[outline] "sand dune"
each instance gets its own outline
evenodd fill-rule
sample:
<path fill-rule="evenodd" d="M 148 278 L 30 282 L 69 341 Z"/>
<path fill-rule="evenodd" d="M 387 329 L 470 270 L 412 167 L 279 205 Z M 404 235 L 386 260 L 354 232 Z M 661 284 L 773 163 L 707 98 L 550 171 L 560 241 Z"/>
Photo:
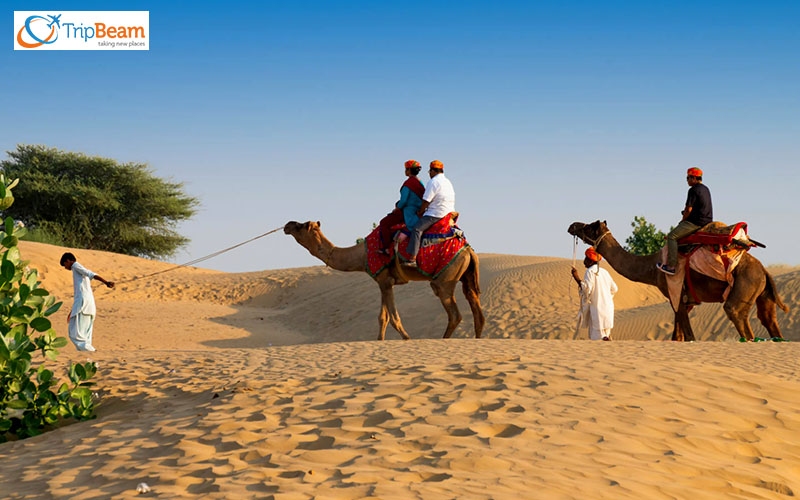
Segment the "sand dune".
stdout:
<path fill-rule="evenodd" d="M 230 274 L 198 269 L 182 269 L 109 289 L 96 288 L 99 315 L 95 326 L 98 420 L 65 426 L 34 438 L 0 445 L 0 487 L 7 498 L 133 498 L 137 483 L 147 482 L 154 491 L 142 497 L 163 498 L 392 499 L 485 498 L 786 498 L 800 493 L 800 449 L 793 438 L 800 423 L 798 343 L 741 344 L 718 304 L 704 305 L 691 314 L 697 337 L 721 342 L 573 342 L 577 298 L 567 259 L 483 254 L 481 258 L 482 299 L 487 316 L 486 339 L 440 339 L 446 315 L 426 284 L 416 283 L 397 288 L 396 299 L 406 328 L 415 341 L 364 342 L 377 336 L 378 289 L 364 273 L 339 273 L 322 267 Z M 671 309 L 657 291 L 611 273 L 618 284 L 616 339 L 667 339 L 671 331 Z M 23 242 L 21 252 L 42 274 L 44 286 L 67 301 L 54 324 L 66 336 L 66 310 L 71 300 L 71 274 L 57 266 L 63 248 Z M 119 281 L 169 268 L 170 264 L 79 249 L 78 260 L 107 278 Z M 776 268 L 778 288 L 791 311 L 778 317 L 785 336 L 800 341 L 797 306 L 800 295 L 800 269 Z M 472 337 L 469 307 L 459 298 L 464 320 L 455 336 Z M 89 356 L 68 346 L 61 359 L 84 360 Z"/>

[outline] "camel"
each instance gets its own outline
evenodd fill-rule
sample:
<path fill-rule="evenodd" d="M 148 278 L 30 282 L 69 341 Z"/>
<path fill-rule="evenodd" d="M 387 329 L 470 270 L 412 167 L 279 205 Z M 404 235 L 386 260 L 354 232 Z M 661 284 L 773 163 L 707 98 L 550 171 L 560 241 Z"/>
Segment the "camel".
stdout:
<path fill-rule="evenodd" d="M 779 297 L 773 277 L 766 270 L 759 260 L 746 252 L 733 272 L 734 284 L 724 304 L 724 310 L 741 337 L 751 342 L 755 337 L 749 323 L 749 314 L 754 302 L 757 307 L 757 316 L 772 338 L 783 338 L 777 322 L 776 306 L 787 312 L 788 308 Z M 616 241 L 604 221 L 598 221 L 589 224 L 575 222 L 568 228 L 568 233 L 581 239 L 586 243 L 594 246 L 616 271 L 630 280 L 655 286 L 669 299 L 666 275 L 656 268 L 656 263 L 660 261 L 660 253 L 644 256 L 640 256 L 629 253 Z M 723 293 L 728 284 L 693 271 L 689 269 L 689 276 L 699 302 L 723 302 Z M 694 341 L 694 336 L 688 315 L 694 304 L 682 300 L 678 309 L 675 313 L 672 341 Z"/>
<path fill-rule="evenodd" d="M 401 265 L 394 258 L 394 265 L 384 269 L 374 278 L 381 291 L 381 309 L 379 315 L 379 329 L 378 340 L 384 340 L 387 326 L 389 322 L 405 341 L 410 339 L 402 324 L 394 302 L 393 286 L 405 284 L 409 281 L 429 281 L 435 295 L 438 296 L 448 316 L 448 322 L 443 338 L 449 338 L 462 320 L 453 293 L 458 282 L 462 282 L 462 289 L 472 311 L 476 338 L 480 338 L 485 321 L 480 302 L 479 273 L 479 261 L 477 255 L 469 245 L 455 257 L 453 262 L 433 280 L 413 268 Z M 342 248 L 334 246 L 321 232 L 319 221 L 302 223 L 291 221 L 284 226 L 284 233 L 290 235 L 311 254 L 333 269 L 346 272 L 360 271 L 366 273 L 366 261 L 367 255 L 365 245 L 360 243 L 350 247 Z"/>

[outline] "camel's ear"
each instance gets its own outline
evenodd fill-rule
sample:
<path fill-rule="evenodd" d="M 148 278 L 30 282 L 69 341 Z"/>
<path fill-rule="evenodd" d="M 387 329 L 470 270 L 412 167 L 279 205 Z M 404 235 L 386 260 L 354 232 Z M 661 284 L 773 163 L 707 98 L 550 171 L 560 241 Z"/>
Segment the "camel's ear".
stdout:
<path fill-rule="evenodd" d="M 318 221 L 316 223 L 318 227 L 321 227 L 321 223 L 322 222 Z"/>

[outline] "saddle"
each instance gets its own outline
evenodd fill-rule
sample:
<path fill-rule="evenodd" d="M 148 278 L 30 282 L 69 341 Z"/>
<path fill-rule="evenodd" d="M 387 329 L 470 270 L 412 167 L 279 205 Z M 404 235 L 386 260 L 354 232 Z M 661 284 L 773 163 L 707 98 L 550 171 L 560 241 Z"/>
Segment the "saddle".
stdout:
<path fill-rule="evenodd" d="M 452 237 L 457 236 L 456 231 L 460 231 L 456 225 L 457 220 L 459 216 L 459 212 L 451 212 L 423 233 L 423 241 L 432 237 L 440 236 L 440 237 L 435 239 L 448 239 L 441 236 L 447 236 Z M 397 224 L 390 228 L 395 234 L 395 238 L 401 241 L 410 235 L 410 231 L 405 224 Z"/>
<path fill-rule="evenodd" d="M 698 246 L 708 246 L 714 253 L 721 254 L 734 250 L 744 250 L 746 251 L 755 246 L 759 246 L 764 247 L 764 245 L 750 239 L 747 230 L 747 223 L 743 222 L 728 226 L 720 222 L 712 222 L 703 227 L 698 231 L 684 238 L 679 239 L 678 244 L 683 253 L 689 253 Z"/>

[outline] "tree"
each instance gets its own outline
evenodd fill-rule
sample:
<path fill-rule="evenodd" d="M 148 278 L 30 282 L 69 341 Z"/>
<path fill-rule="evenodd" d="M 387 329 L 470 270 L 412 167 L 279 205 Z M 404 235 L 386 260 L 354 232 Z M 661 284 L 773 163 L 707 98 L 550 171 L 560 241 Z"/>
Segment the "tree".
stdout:
<path fill-rule="evenodd" d="M 22 438 L 36 435 L 64 418 L 83 420 L 94 418 L 94 405 L 89 380 L 96 372 L 96 365 L 92 362 L 70 364 L 67 370 L 69 381 L 60 384 L 46 364 L 48 360 L 56 361 L 58 349 L 67 345 L 67 339 L 57 336 L 48 317 L 58 310 L 61 304 L 42 287 L 36 270 L 31 270 L 21 258 L 17 240 L 27 231 L 9 216 L 0 227 L 0 443 L 12 435 Z M 15 201 L 10 191 L 17 184 L 17 180 L 9 182 L 0 173 L 0 206 L 6 209 Z M 41 351 L 42 360 L 32 367 L 32 352 Z"/>
<path fill-rule="evenodd" d="M 16 202 L 3 213 L 24 223 L 28 229 L 52 235 L 66 246 L 102 250 L 153 258 L 171 256 L 189 240 L 174 231 L 176 224 L 193 216 L 199 200 L 184 193 L 182 184 L 171 182 L 155 177 L 147 165 L 138 163 L 120 163 L 112 159 L 96 157 L 35 145 L 18 145 L 16 150 L 8 152 L 9 159 L 0 162 L 0 167 L 7 178 L 24 178 L 26 182 L 15 189 Z"/>
<path fill-rule="evenodd" d="M 648 223 L 644 216 L 635 216 L 631 226 L 634 228 L 630 237 L 626 239 L 625 249 L 631 253 L 638 255 L 650 255 L 659 251 L 665 245 L 665 233 L 657 229 L 654 224 Z"/>

